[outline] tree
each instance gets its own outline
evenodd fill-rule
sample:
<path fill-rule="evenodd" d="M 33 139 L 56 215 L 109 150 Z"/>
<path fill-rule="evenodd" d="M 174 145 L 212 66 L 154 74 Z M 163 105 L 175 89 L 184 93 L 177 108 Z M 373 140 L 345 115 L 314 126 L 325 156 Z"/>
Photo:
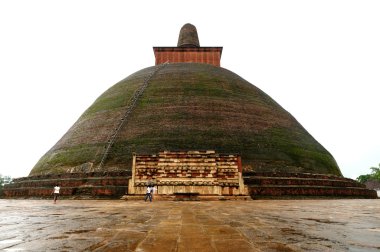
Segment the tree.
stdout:
<path fill-rule="evenodd" d="M 371 174 L 364 174 L 366 175 L 361 175 L 355 179 L 357 180 L 357 181 L 361 183 L 364 183 L 370 180 L 371 178 Z"/>
<path fill-rule="evenodd" d="M 12 182 L 12 178 L 9 176 L 2 176 L 0 173 L 0 195 L 2 195 L 4 185 L 7 184 L 11 183 Z"/>
<path fill-rule="evenodd" d="M 373 178 L 380 181 L 380 164 L 379 162 L 379 167 L 372 167 L 370 168 L 372 171 Z"/>
<path fill-rule="evenodd" d="M 370 167 L 370 168 L 372 172 L 370 174 L 360 175 L 356 180 L 360 182 L 361 183 L 365 183 L 371 181 L 376 181 L 380 182 L 380 164 L 379 162 L 379 167 Z"/>

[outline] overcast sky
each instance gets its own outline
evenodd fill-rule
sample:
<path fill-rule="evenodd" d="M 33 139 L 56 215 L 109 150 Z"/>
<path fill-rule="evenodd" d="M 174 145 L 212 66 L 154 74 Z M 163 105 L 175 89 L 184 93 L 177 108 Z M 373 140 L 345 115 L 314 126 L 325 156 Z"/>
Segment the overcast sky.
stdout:
<path fill-rule="evenodd" d="M 55 144 L 94 100 L 115 83 L 140 69 L 154 65 L 153 46 L 176 46 L 180 28 L 187 22 L 194 24 L 197 28 L 201 46 L 223 46 L 221 65 L 239 75 L 268 94 L 295 117 L 335 158 L 344 176 L 352 178 L 371 172 L 369 168 L 380 164 L 380 91 L 380 1 L 183 1 L 113 1 L 28 1 L 0 1 L 0 107 L 1 117 L 0 174 L 15 177 L 27 176 L 39 158 Z"/>

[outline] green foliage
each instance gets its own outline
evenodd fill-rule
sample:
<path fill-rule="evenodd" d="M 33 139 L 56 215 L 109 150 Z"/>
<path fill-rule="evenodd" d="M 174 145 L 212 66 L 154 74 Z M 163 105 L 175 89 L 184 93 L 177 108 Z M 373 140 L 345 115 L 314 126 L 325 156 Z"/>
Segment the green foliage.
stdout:
<path fill-rule="evenodd" d="M 366 175 L 361 175 L 355 179 L 357 180 L 357 181 L 361 183 L 364 183 L 371 179 L 371 174 L 364 174 Z"/>
<path fill-rule="evenodd" d="M 100 144 L 94 145 L 89 144 L 85 145 L 79 145 L 57 151 L 56 151 L 55 155 L 49 156 L 45 154 L 39 161 L 36 165 L 34 169 L 32 170 L 31 175 L 44 174 L 48 171 L 51 173 L 60 173 L 65 172 L 68 167 L 72 167 L 80 165 L 89 162 L 96 162 L 101 156 L 104 146 L 104 144 Z M 95 153 L 101 153 L 96 156 Z"/>
<path fill-rule="evenodd" d="M 360 183 L 364 183 L 371 180 L 379 181 L 380 183 L 380 164 L 379 162 L 379 167 L 371 167 L 370 169 L 372 170 L 371 174 L 360 175 L 356 180 L 360 182 Z"/>
<path fill-rule="evenodd" d="M 0 185 L 1 187 L 5 185 L 6 184 L 8 184 L 12 182 L 12 178 L 9 176 L 4 176 L 0 174 Z"/>
<path fill-rule="evenodd" d="M 379 167 L 373 167 L 369 168 L 372 170 L 371 176 L 372 174 L 373 179 L 380 181 L 380 164 L 379 162 Z"/>
<path fill-rule="evenodd" d="M 0 195 L 2 195 L 4 185 L 7 184 L 8 184 L 12 182 L 12 178 L 9 176 L 4 176 L 0 174 Z"/>

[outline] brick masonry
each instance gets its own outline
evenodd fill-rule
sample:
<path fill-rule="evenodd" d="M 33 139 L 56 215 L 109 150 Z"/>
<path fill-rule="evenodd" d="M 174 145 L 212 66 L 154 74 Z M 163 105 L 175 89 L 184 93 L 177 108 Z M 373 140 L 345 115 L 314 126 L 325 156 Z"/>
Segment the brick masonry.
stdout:
<path fill-rule="evenodd" d="M 351 179 L 331 175 L 302 173 L 268 172 L 248 172 L 244 174 L 244 181 L 248 188 L 249 194 L 252 198 L 284 198 L 307 197 L 322 197 L 345 198 L 377 198 L 377 195 L 376 191 L 368 189 L 365 185 Z"/>
<path fill-rule="evenodd" d="M 140 194 L 145 193 L 145 183 L 152 182 L 160 184 L 158 193 L 180 196 L 181 192 L 195 193 L 211 195 L 219 194 L 226 195 L 238 194 L 237 185 L 237 175 L 241 166 L 241 160 L 235 155 L 223 155 L 210 152 L 202 152 L 189 155 L 185 152 L 179 153 L 161 152 L 156 155 L 139 155 L 136 159 L 138 174 L 136 182 L 140 186 L 134 187 L 141 189 Z M 245 193 L 253 198 L 284 198 L 315 197 L 354 198 L 377 198 L 376 191 L 368 189 L 362 184 L 354 180 L 336 176 L 322 174 L 271 172 L 245 172 L 243 176 Z M 70 173 L 34 176 L 14 179 L 11 184 L 5 185 L 2 196 L 8 198 L 25 198 L 36 197 L 43 198 L 50 197 L 55 184 L 59 184 L 61 188 L 61 196 L 72 198 L 82 197 L 99 198 L 119 198 L 127 193 L 131 188 L 132 175 L 130 171 L 120 171 L 118 172 L 102 172 Z M 191 163 L 200 169 L 191 168 Z M 175 162 L 183 158 L 185 162 Z M 221 165 L 220 171 L 216 168 Z M 138 194 L 136 189 L 134 195 Z"/>
<path fill-rule="evenodd" d="M 202 63 L 214 65 L 219 67 L 221 58 L 222 51 L 222 47 L 154 47 L 155 60 L 155 64 L 158 65 L 166 62 L 173 63 Z"/>
<path fill-rule="evenodd" d="M 129 194 L 144 194 L 147 185 L 154 184 L 157 188 L 158 194 L 195 193 L 203 195 L 245 195 L 244 184 L 242 178 L 242 169 L 239 155 L 225 154 L 219 154 L 214 151 L 165 151 L 155 155 L 134 155 L 132 171 L 132 178 L 130 182 Z"/>
<path fill-rule="evenodd" d="M 14 179 L 12 184 L 7 185 L 4 189 L 4 197 L 8 198 L 19 197 L 51 197 L 53 188 L 57 183 L 61 188 L 60 195 L 66 197 L 83 197 L 100 198 L 104 197 L 106 198 L 119 197 L 125 194 L 128 188 L 128 181 L 131 177 L 130 172 L 91 172 L 89 173 L 71 173 L 48 175 L 33 176 Z"/>

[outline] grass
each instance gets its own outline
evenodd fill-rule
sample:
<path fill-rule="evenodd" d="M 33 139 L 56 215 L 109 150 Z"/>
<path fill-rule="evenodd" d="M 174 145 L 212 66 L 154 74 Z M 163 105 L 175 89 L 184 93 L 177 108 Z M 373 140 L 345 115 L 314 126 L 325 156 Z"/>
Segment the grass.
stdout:
<path fill-rule="evenodd" d="M 128 170 L 131 165 L 131 157 L 133 152 L 152 154 L 164 150 L 202 150 L 211 149 L 225 153 L 241 153 L 244 168 L 260 171 L 299 171 L 341 175 L 335 160 L 294 118 L 271 98 L 260 90 L 235 74 L 225 69 L 203 64 L 170 64 L 155 74 L 131 115 L 119 134 L 104 168 L 117 166 Z M 88 131 L 86 127 L 79 125 L 77 130 L 60 142 L 38 162 L 32 173 L 49 172 L 89 162 L 99 162 L 106 139 L 90 144 L 87 139 L 93 139 L 92 135 L 111 135 L 114 124 L 108 122 L 109 118 L 120 118 L 114 114 L 125 111 L 127 103 L 134 92 L 143 83 L 143 78 L 151 72 L 151 67 L 137 72 L 116 84 L 101 95 L 85 112 L 79 120 L 86 121 L 93 131 Z M 72 136 L 78 144 L 74 146 L 69 142 Z"/>

